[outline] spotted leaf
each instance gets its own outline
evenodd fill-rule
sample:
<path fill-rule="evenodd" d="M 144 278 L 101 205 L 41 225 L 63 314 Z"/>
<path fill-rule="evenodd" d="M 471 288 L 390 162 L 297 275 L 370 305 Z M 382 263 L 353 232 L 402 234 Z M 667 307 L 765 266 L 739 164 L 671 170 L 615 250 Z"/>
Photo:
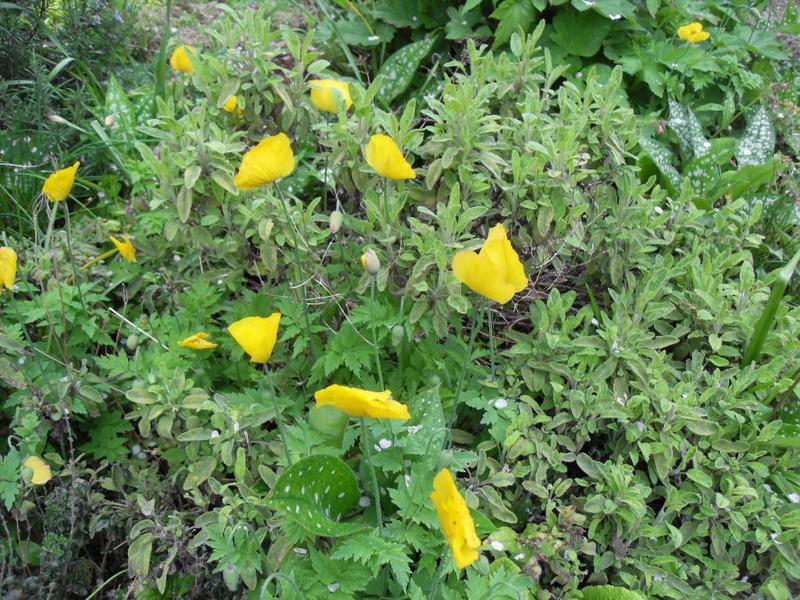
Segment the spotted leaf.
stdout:
<path fill-rule="evenodd" d="M 401 48 L 389 57 L 380 68 L 378 75 L 381 79 L 377 94 L 378 99 L 388 105 L 395 98 L 406 90 L 410 84 L 413 77 L 417 72 L 422 61 L 429 53 L 435 41 L 435 38 L 429 38 L 409 44 Z"/>
<path fill-rule="evenodd" d="M 746 165 L 758 165 L 768 163 L 773 156 L 775 145 L 775 132 L 767 111 L 763 106 L 757 109 L 749 120 L 748 124 L 739 141 L 736 151 L 736 157 L 740 168 Z"/>
<path fill-rule="evenodd" d="M 337 457 L 326 455 L 314 455 L 302 459 L 290 467 L 279 477 L 267 503 L 288 518 L 296 522 L 312 534 L 328 537 L 344 536 L 365 529 L 365 525 L 356 523 L 340 522 L 343 517 L 357 508 L 359 496 L 359 490 L 355 475 L 348 465 Z"/>

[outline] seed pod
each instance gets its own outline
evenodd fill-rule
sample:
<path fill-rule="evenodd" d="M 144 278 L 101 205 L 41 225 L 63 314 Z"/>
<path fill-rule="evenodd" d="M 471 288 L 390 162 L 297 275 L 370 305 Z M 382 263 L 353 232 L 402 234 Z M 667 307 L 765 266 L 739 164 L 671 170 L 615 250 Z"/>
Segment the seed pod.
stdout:
<path fill-rule="evenodd" d="M 343 216 L 341 212 L 336 210 L 330 214 L 329 223 L 329 227 L 331 235 L 336 235 L 341 228 L 343 220 Z"/>
<path fill-rule="evenodd" d="M 362 265 L 368 273 L 374 277 L 377 275 L 380 269 L 380 261 L 376 253 L 370 248 L 361 256 L 361 261 Z"/>

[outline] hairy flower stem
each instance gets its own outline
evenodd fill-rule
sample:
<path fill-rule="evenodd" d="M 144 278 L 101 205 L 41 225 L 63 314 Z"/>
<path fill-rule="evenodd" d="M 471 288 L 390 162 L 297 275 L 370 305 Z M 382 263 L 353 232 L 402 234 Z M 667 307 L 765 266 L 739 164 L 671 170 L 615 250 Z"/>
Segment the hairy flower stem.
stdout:
<path fill-rule="evenodd" d="M 370 291 L 371 297 L 371 325 L 373 346 L 377 372 L 380 389 L 384 390 L 384 382 L 381 363 L 376 331 L 376 312 L 375 293 L 376 279 L 373 275 L 371 279 Z"/>
<path fill-rule="evenodd" d="M 377 477 L 373 461 L 370 447 L 372 442 L 368 433 L 364 417 L 360 417 L 361 433 L 361 441 L 364 454 L 370 472 L 373 489 L 373 495 L 376 513 L 376 521 L 379 531 L 381 531 L 383 523 L 380 499 L 380 490 L 378 484 Z"/>
<path fill-rule="evenodd" d="M 314 351 L 311 336 L 311 328 L 305 283 L 303 281 L 302 270 L 299 251 L 299 239 L 289 212 L 288 206 L 288 202 L 284 193 L 280 186 L 276 184 L 275 187 L 277 189 L 281 199 L 281 203 L 288 226 L 291 231 L 293 240 L 295 260 L 295 268 L 297 283 L 301 290 L 306 332 L 308 347 L 312 357 L 314 357 Z"/>
<path fill-rule="evenodd" d="M 67 247 L 70 257 L 70 261 L 73 271 L 73 276 L 75 280 L 75 285 L 78 291 L 78 294 L 83 312 L 84 315 L 88 316 L 88 313 L 85 304 L 79 280 L 78 279 L 78 271 L 72 247 L 71 238 L 71 234 L 70 213 L 68 204 L 65 201 L 65 219 L 66 225 Z"/>
<path fill-rule="evenodd" d="M 287 438 L 280 408 L 278 404 L 275 387 L 266 361 L 263 365 L 263 369 L 270 387 L 270 392 L 275 412 L 275 416 L 280 438 L 285 450 L 288 464 L 291 465 L 293 462 L 290 450 L 287 442 Z"/>
<path fill-rule="evenodd" d="M 445 560 L 440 559 L 439 564 L 435 573 L 431 586 L 431 593 L 428 600 L 437 600 L 439 596 L 441 581 L 443 577 Z"/>
<path fill-rule="evenodd" d="M 472 320 L 472 328 L 469 339 L 467 351 L 464 358 L 459 376 L 453 401 L 452 413 L 448 427 L 448 432 L 452 432 L 454 426 L 457 418 L 459 398 L 467 372 L 468 365 L 471 358 L 476 337 L 479 330 L 482 324 L 484 314 L 486 307 L 486 302 L 484 298 L 481 298 L 480 303 L 476 305 Z M 452 445 L 452 435 L 451 433 L 447 446 Z"/>

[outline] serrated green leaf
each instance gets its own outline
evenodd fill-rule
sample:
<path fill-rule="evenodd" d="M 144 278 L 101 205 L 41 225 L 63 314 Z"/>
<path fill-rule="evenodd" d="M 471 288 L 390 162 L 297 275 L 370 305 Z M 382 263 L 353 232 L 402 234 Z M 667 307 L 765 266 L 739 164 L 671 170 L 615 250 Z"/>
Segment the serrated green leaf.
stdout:
<path fill-rule="evenodd" d="M 595 11 L 578 12 L 563 10 L 558 12 L 553 20 L 553 32 L 550 37 L 561 49 L 569 55 L 584 57 L 591 57 L 597 54 L 603 41 L 610 31 L 612 26 L 612 22 Z"/>

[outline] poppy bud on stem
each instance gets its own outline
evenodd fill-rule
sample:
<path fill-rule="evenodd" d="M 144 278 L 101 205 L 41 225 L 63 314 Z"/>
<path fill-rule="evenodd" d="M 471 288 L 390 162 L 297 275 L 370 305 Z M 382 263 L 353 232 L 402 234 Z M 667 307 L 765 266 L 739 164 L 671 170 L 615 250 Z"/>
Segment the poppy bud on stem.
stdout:
<path fill-rule="evenodd" d="M 329 221 L 329 230 L 332 235 L 336 235 L 341 228 L 343 220 L 343 215 L 339 210 L 335 210 L 330 214 Z"/>
<path fill-rule="evenodd" d="M 380 261 L 376 253 L 370 248 L 365 251 L 365 252 L 360 259 L 363 267 L 373 277 L 377 276 L 380 269 Z"/>

